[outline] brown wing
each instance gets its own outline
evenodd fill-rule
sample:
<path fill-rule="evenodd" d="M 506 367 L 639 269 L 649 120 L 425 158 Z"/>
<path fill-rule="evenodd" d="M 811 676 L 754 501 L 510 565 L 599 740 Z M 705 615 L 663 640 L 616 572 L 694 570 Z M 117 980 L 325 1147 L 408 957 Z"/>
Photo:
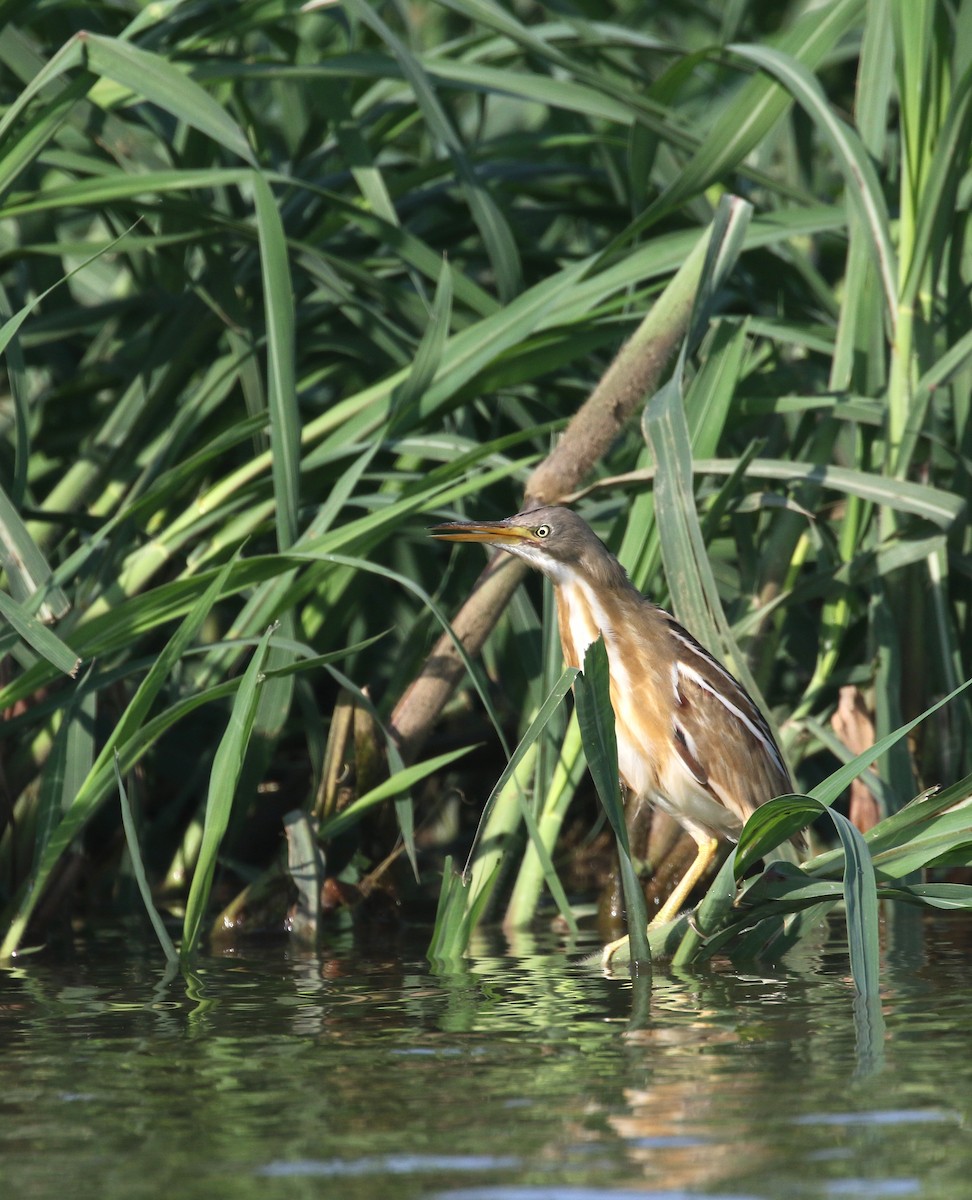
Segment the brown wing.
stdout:
<path fill-rule="evenodd" d="M 761 804 L 775 796 L 792 790 L 792 783 L 781 752 L 761 711 L 740 683 L 699 644 L 673 617 L 666 615 L 668 632 L 675 650 L 673 680 L 677 700 L 673 716 L 676 748 L 700 781 L 743 821 Z M 687 761 L 682 745 L 691 752 L 692 762 Z"/>

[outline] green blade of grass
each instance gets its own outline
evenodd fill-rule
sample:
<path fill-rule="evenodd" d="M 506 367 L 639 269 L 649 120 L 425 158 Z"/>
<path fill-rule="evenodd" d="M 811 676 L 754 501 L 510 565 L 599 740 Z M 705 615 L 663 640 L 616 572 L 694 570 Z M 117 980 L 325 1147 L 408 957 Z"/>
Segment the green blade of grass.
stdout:
<path fill-rule="evenodd" d="M 443 875 L 433 932 L 427 956 L 431 963 L 450 966 L 460 960 L 466 953 L 472 933 L 479 921 L 489 897 L 499 869 L 498 864 L 490 877 L 485 880 L 474 897 L 470 898 L 471 883 L 465 883 L 461 875 L 454 870 L 452 857 L 447 857 L 444 864 Z"/>
<path fill-rule="evenodd" d="M 887 314 L 893 330 L 896 318 L 898 293 L 897 258 L 891 242 L 889 218 L 882 188 L 866 148 L 854 130 L 836 116 L 819 83 L 802 62 L 772 47 L 735 44 L 728 49 L 775 76 L 799 101 L 829 144 L 844 175 L 848 202 L 856 207 L 867 231 L 883 293 Z"/>
<path fill-rule="evenodd" d="M 943 528 L 949 528 L 962 518 L 968 508 L 965 499 L 941 488 L 905 480 L 886 478 L 861 469 L 778 459 L 754 458 L 747 464 L 745 474 L 749 477 L 809 483 L 858 497 L 931 522 Z M 714 474 L 725 475 L 733 473 L 737 467 L 736 461 L 727 459 L 697 459 L 691 466 L 696 475 Z M 625 479 L 631 482 L 655 477 L 655 470 L 629 473 Z"/>
<path fill-rule="evenodd" d="M 386 780 L 359 797 L 337 815 L 321 824 L 319 832 L 320 839 L 330 839 L 358 823 L 367 811 L 388 799 L 400 796 L 416 783 L 441 770 L 471 752 L 476 747 L 468 746 L 440 754 L 397 771 Z"/>
<path fill-rule="evenodd" d="M 43 553 L 37 545 L 5 491 L 0 486 L 0 566 L 6 574 L 15 601 L 24 603 L 40 591 L 45 594 L 39 609 L 40 617 L 45 622 L 63 617 L 71 606 L 62 588 L 51 586 L 51 570 Z"/>
<path fill-rule="evenodd" d="M 73 678 L 83 660 L 50 629 L 7 594 L 0 591 L 0 617 L 6 620 L 26 643 L 57 670 Z"/>
<path fill-rule="evenodd" d="M 414 407 L 431 384 L 441 365 L 451 323 L 454 290 L 453 273 L 447 260 L 443 259 L 429 320 L 415 355 L 409 374 L 393 395 L 392 424 Z"/>
<path fill-rule="evenodd" d="M 109 78 L 201 132 L 252 166 L 256 165 L 251 148 L 242 130 L 219 103 L 185 73 L 158 55 L 141 49 L 130 43 L 90 32 L 76 34 L 86 67 L 97 75 Z"/>
<path fill-rule="evenodd" d="M 641 429 L 657 463 L 654 491 L 655 516 L 666 577 L 676 615 L 696 637 L 722 657 L 728 657 L 737 676 L 750 693 L 759 700 L 760 692 L 729 629 L 705 546 L 695 504 L 692 440 L 686 419 L 683 400 L 684 374 L 688 356 L 702 336 L 717 294 L 730 276 L 743 246 L 752 207 L 734 198 L 723 198 L 714 220 L 688 335 L 684 340 L 673 377 L 645 406 Z M 704 414 L 698 414 L 700 427 Z"/>
<path fill-rule="evenodd" d="M 916 884 L 879 888 L 879 894 L 882 899 L 896 900 L 906 903 L 948 911 L 972 909 L 972 886 L 959 884 Z"/>
<path fill-rule="evenodd" d="M 235 696 L 226 730 L 220 740 L 211 769 L 202 840 L 186 906 L 179 960 L 185 965 L 190 962 L 196 950 L 207 908 L 221 844 L 228 825 L 238 782 L 257 709 L 264 662 L 274 630 L 271 626 L 265 632 L 254 652 Z"/>
<path fill-rule="evenodd" d="M 539 835 L 543 845 L 553 851 L 569 807 L 586 770 L 581 737 L 575 711 L 572 715 L 560 745 L 560 749 L 538 819 Z M 525 927 L 535 918 L 544 877 L 544 866 L 532 844 L 526 848 L 510 897 L 503 923 L 505 928 Z"/>
<path fill-rule="evenodd" d="M 647 912 L 641 885 L 632 862 L 619 784 L 614 716 L 610 695 L 610 671 L 608 653 L 600 636 L 586 651 L 583 672 L 575 682 L 575 704 L 589 768 L 605 813 L 614 832 L 618 848 L 622 885 L 625 900 L 631 963 L 635 971 L 641 966 L 650 969 L 651 959 L 647 936 Z"/>
<path fill-rule="evenodd" d="M 298 533 L 300 421 L 297 404 L 294 368 L 295 316 L 292 281 L 288 261 L 285 234 L 275 199 L 269 185 L 261 174 L 255 172 L 252 177 L 260 250 L 267 338 L 268 403 L 273 477 L 277 524 L 277 543 L 280 550 L 288 550 L 296 541 Z"/>
<path fill-rule="evenodd" d="M 52 833 L 73 802 L 74 798 L 90 771 L 94 760 L 97 695 L 91 680 L 92 670 L 90 666 L 85 675 L 78 683 L 61 709 L 61 723 L 54 738 L 40 783 L 34 833 L 33 869 L 37 870 Z"/>
<path fill-rule="evenodd" d="M 849 820 L 829 807 L 828 812 L 835 826 L 845 853 L 844 897 L 851 969 L 858 995 L 874 1001 L 880 994 L 880 955 L 878 929 L 878 911 L 875 875 L 869 852 L 862 836 Z"/>
<path fill-rule="evenodd" d="M 126 840 L 136 881 L 143 903 L 166 959 L 170 963 L 178 963 L 179 955 L 155 905 L 142 857 L 134 818 L 120 769 L 118 753 L 116 749 L 113 761 Z"/>

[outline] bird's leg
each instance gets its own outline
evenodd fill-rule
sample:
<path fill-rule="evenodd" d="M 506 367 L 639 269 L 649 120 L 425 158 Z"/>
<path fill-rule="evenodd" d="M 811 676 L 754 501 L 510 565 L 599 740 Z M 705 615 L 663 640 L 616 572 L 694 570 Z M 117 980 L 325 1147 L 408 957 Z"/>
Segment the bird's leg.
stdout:
<path fill-rule="evenodd" d="M 702 879 L 716 857 L 719 847 L 719 840 L 711 837 L 700 841 L 697 856 L 650 923 L 650 927 L 658 927 L 673 919 L 681 909 L 698 882 Z"/>
<path fill-rule="evenodd" d="M 700 840 L 697 857 L 649 924 L 649 930 L 664 925 L 675 917 L 696 885 L 709 869 L 717 854 L 719 846 L 719 840 L 711 837 Z M 625 935 L 605 946 L 602 952 L 602 965 L 608 966 L 620 947 L 627 944 L 629 938 Z"/>

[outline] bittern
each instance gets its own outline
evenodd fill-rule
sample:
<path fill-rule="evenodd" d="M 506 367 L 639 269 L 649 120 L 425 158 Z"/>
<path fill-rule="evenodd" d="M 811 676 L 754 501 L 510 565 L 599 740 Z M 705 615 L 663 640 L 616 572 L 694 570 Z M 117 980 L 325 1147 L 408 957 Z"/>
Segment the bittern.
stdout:
<path fill-rule="evenodd" d="M 672 615 L 640 594 L 619 562 L 582 518 L 564 507 L 538 507 L 492 523 L 466 522 L 437 525 L 428 531 L 439 540 L 485 542 L 520 557 L 550 579 L 554 587 L 561 644 L 566 665 L 581 668 L 587 648 L 601 634 L 607 650 L 620 775 L 628 791 L 670 814 L 697 842 L 698 855 L 651 923 L 661 925 L 675 916 L 717 855 L 720 839 L 736 840 L 744 823 L 758 805 L 793 790 L 789 772 L 765 717 L 743 686 Z M 626 939 L 622 938 L 605 948 L 605 963 Z"/>

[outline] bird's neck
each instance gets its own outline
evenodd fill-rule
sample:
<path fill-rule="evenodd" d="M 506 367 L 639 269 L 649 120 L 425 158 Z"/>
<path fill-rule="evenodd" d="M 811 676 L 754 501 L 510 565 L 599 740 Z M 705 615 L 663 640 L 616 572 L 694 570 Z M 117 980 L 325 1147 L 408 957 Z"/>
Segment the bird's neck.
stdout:
<path fill-rule="evenodd" d="M 586 649 L 602 634 L 609 651 L 615 639 L 615 632 L 623 626 L 626 603 L 630 603 L 631 594 L 642 600 L 622 572 L 619 586 L 600 586 L 585 575 L 577 574 L 556 582 L 554 589 L 557 608 L 559 632 L 566 666 L 583 668 Z"/>

